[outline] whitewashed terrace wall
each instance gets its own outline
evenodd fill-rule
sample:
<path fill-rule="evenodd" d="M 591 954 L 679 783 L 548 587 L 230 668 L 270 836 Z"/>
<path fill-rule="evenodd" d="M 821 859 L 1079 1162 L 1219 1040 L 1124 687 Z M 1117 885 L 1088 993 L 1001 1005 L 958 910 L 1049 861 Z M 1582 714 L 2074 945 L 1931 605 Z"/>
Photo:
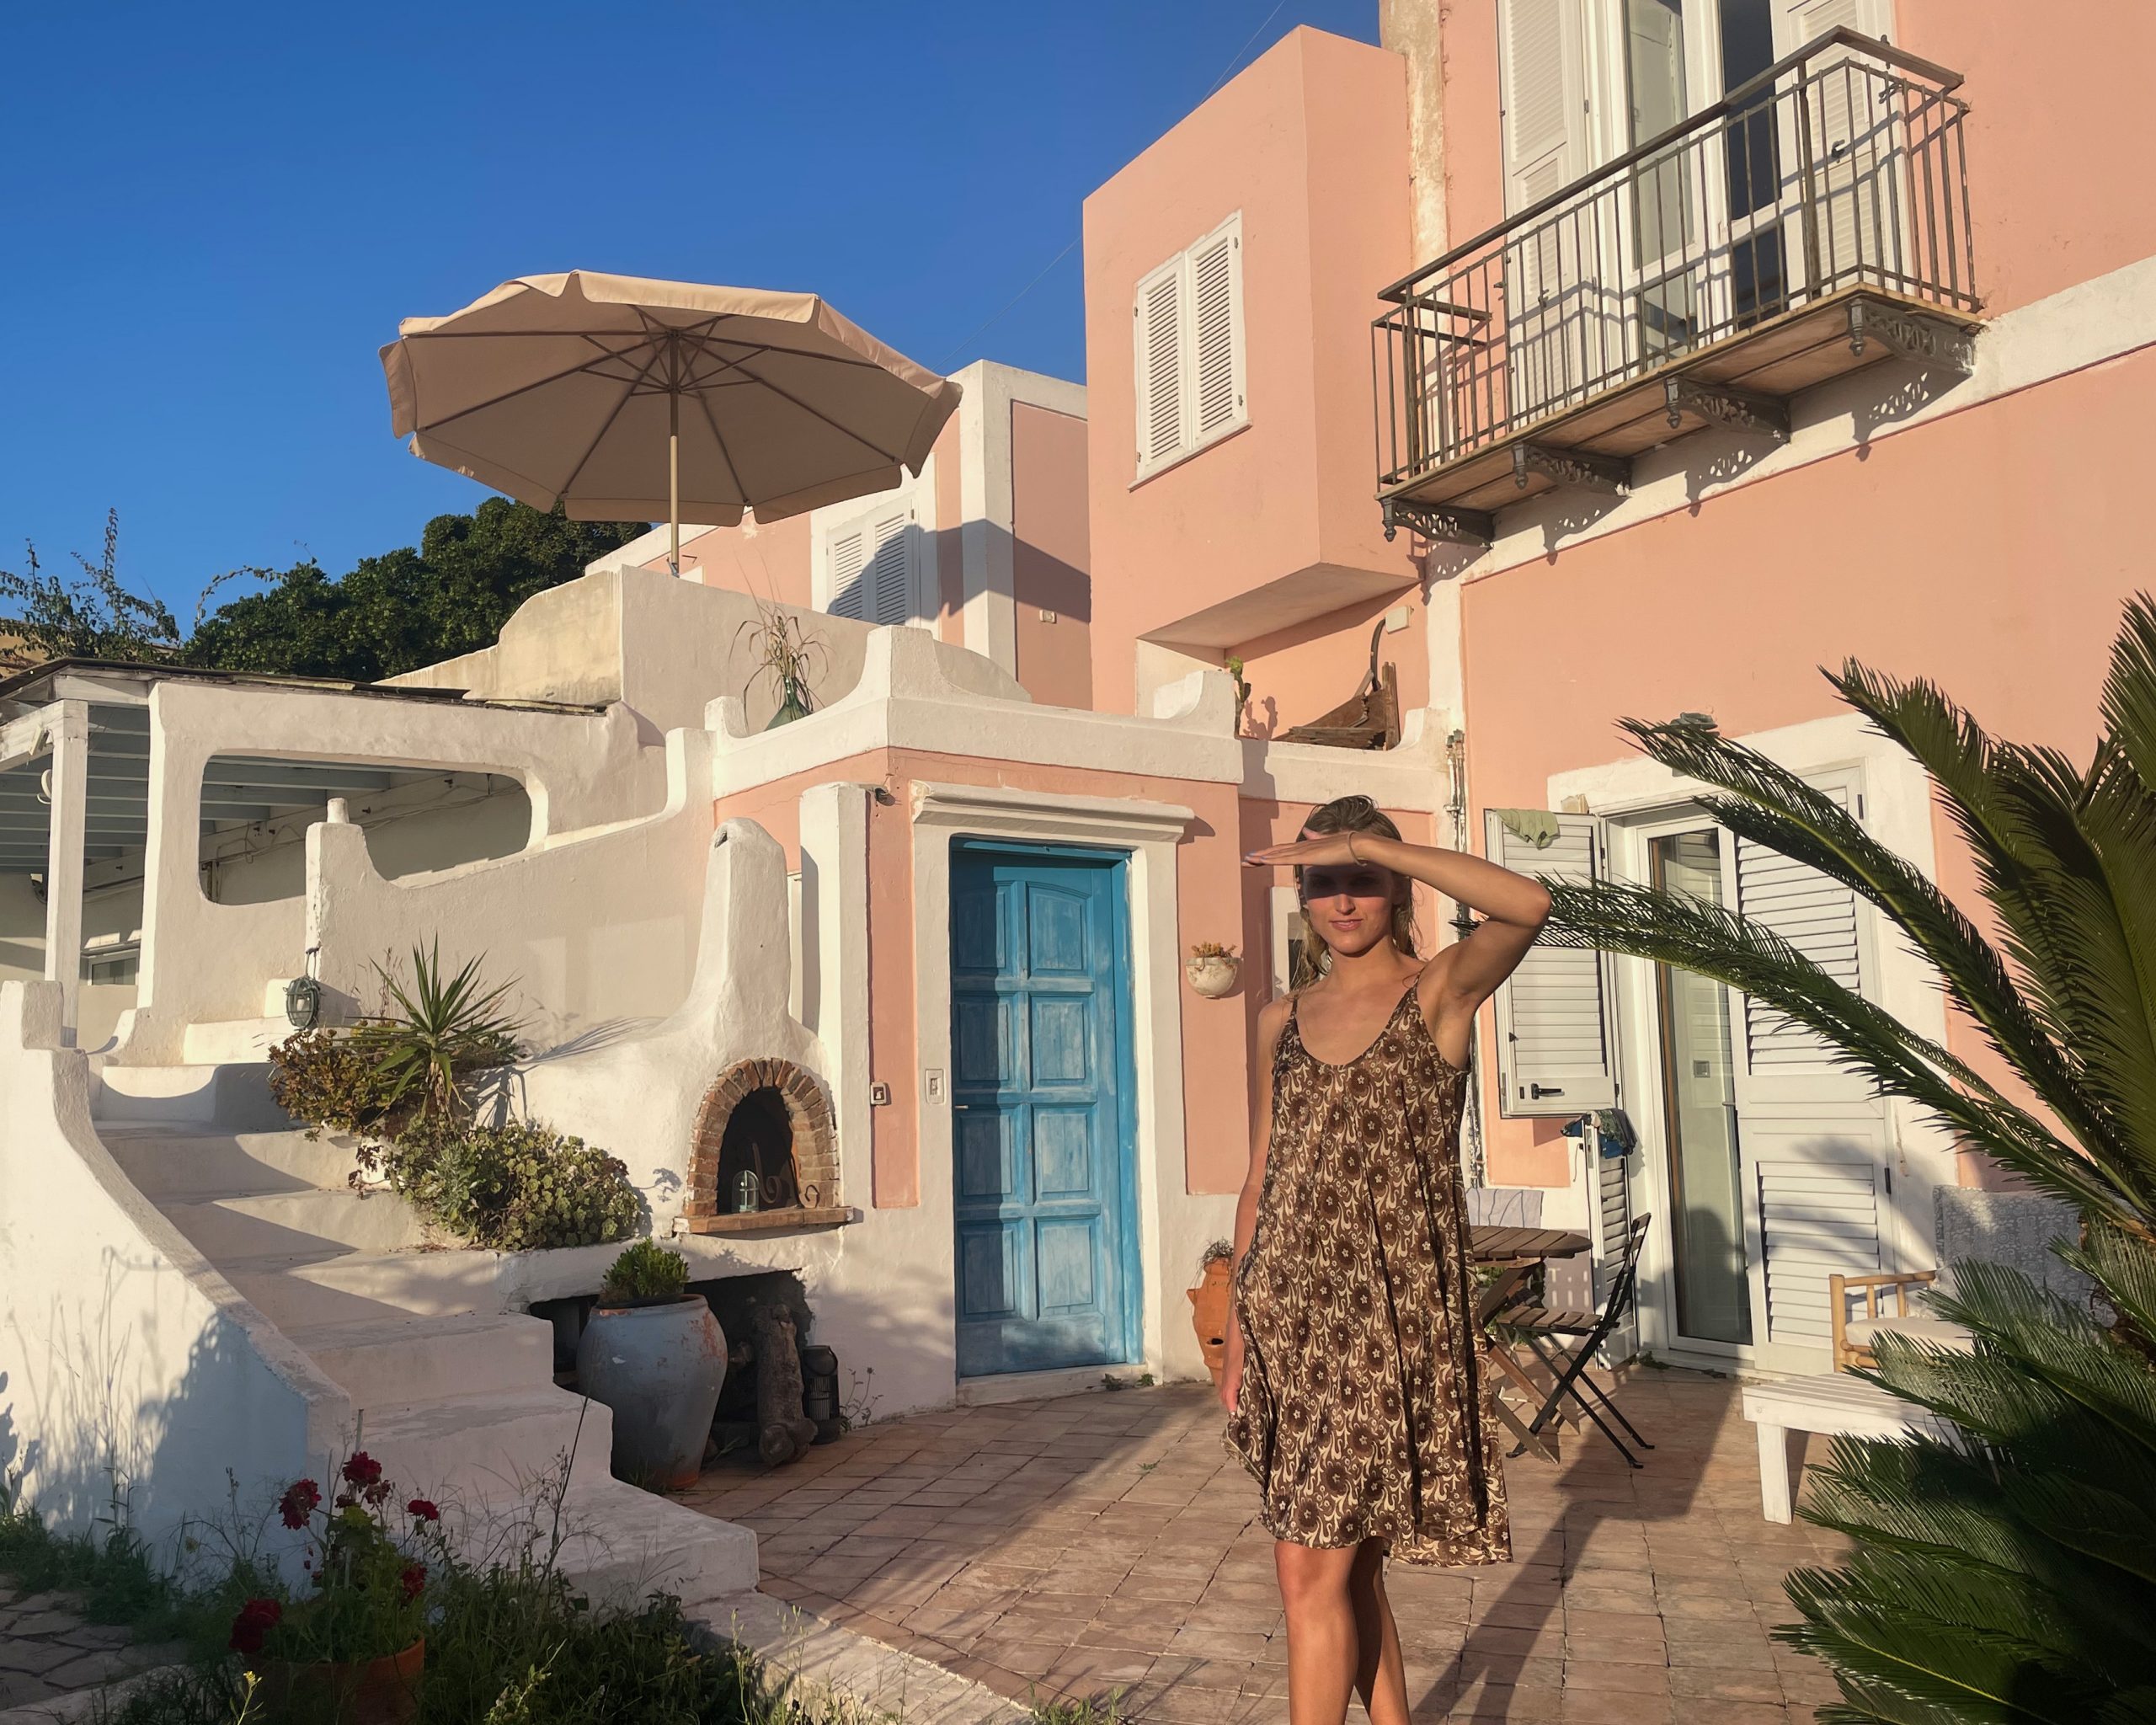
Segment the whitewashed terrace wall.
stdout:
<path fill-rule="evenodd" d="M 239 1483 L 243 1509 L 261 1511 L 285 1482 L 318 1470 L 350 1434 L 350 1400 L 212 1268 L 125 1176 L 97 1136 L 88 1113 L 89 1067 L 84 1054 L 59 1048 L 60 989 L 50 982 L 0 983 L 0 1471 L 37 1510 L 64 1528 L 87 1532 L 122 1493 L 130 1522 L 152 1542 L 170 1542 L 184 1520 L 213 1513 L 227 1501 L 227 1471 Z"/>
<path fill-rule="evenodd" d="M 544 1050 L 584 1038 L 603 1039 L 674 1012 L 687 994 L 699 933 L 713 818 L 708 734 L 676 731 L 666 739 L 667 799 L 656 814 L 591 830 L 552 836 L 522 852 L 389 880 L 375 868 L 365 830 L 355 825 L 318 823 L 308 830 L 305 947 L 317 949 L 316 967 L 331 1012 L 372 1009 L 379 990 L 374 966 L 389 955 L 400 962 L 414 946 L 435 947 L 447 970 L 478 959 L 485 984 L 514 984 L 510 1007 L 525 1019 L 525 1040 Z"/>
<path fill-rule="evenodd" d="M 230 905 L 211 902 L 199 885 L 200 816 L 204 768 L 218 754 L 495 772 L 520 780 L 531 800 L 532 840 L 645 814 L 659 802 L 664 782 L 664 751 L 643 745 L 635 717 L 618 706 L 595 713 L 545 713 L 318 692 L 165 682 L 152 690 L 147 884 L 137 1007 L 121 1022 L 120 1060 L 155 1065 L 179 1060 L 187 1024 L 259 1017 L 267 983 L 298 974 L 304 959 L 306 911 L 299 899 Z"/>
<path fill-rule="evenodd" d="M 787 858 L 778 842 L 753 821 L 729 820 L 697 852 L 702 893 L 693 971 L 685 999 L 664 1020 L 534 1060 L 519 1071 L 513 1104 L 516 1111 L 574 1134 L 622 1158 L 650 1204 L 654 1232 L 666 1234 L 686 1197 L 686 1176 L 698 1106 L 712 1081 L 738 1060 L 776 1057 L 824 1076 L 827 1066 L 822 1045 L 787 1012 L 791 970 Z M 750 1247 L 744 1262 L 761 1268 L 770 1256 Z"/>

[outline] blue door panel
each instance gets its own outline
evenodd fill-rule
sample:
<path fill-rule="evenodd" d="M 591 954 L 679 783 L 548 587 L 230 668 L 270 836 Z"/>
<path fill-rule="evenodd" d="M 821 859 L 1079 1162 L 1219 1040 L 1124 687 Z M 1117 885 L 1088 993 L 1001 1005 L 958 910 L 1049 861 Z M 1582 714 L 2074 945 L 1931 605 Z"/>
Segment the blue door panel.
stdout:
<path fill-rule="evenodd" d="M 954 850 L 952 893 L 953 1038 L 958 1362 L 962 1375 L 1116 1363 L 1131 1359 L 1137 1335 L 1127 933 L 1123 859 L 1107 853 L 1004 851 L 961 845 Z"/>

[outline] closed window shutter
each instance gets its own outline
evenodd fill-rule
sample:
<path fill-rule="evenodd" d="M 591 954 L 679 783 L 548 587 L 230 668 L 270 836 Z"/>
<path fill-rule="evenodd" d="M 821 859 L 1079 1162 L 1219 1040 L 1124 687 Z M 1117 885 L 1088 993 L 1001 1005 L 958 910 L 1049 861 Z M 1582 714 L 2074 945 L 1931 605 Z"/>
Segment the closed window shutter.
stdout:
<path fill-rule="evenodd" d="M 1593 1188 L 1595 1205 L 1593 1282 L 1597 1310 L 1612 1296 L 1624 1258 L 1632 1219 L 1626 1157 L 1601 1156 L 1597 1143 Z M 1605 1365 L 1617 1365 L 1630 1359 L 1639 1351 L 1636 1297 L 1632 1309 L 1612 1331 L 1600 1357 Z"/>
<path fill-rule="evenodd" d="M 869 537 L 873 547 L 862 585 L 868 598 L 867 620 L 883 627 L 908 622 L 912 617 L 911 548 L 913 538 L 910 513 L 899 513 L 876 521 Z"/>
<path fill-rule="evenodd" d="M 1137 296 L 1135 366 L 1139 465 L 1141 472 L 1175 457 L 1185 446 L 1183 259 L 1178 257 L 1140 283 Z"/>
<path fill-rule="evenodd" d="M 867 620 L 869 613 L 862 579 L 867 557 L 865 531 L 858 527 L 833 535 L 826 550 L 829 562 L 827 610 L 833 615 Z"/>
<path fill-rule="evenodd" d="M 1239 418 L 1243 398 L 1240 238 L 1239 226 L 1204 243 L 1193 256 L 1191 270 L 1194 360 L 1194 437 L 1201 440 Z"/>
<path fill-rule="evenodd" d="M 1616 1104 L 1616 1056 L 1608 962 L 1600 952 L 1536 943 L 1495 996 L 1502 1113 L 1509 1117 L 1570 1117 Z M 1600 878 L 1604 866 L 1599 823 L 1590 816 L 1558 815 L 1558 836 L 1543 849 L 1511 832 L 1493 812 L 1486 815 L 1486 851 L 1491 859 L 1516 872 L 1583 884 Z"/>
<path fill-rule="evenodd" d="M 1582 26 L 1577 0 L 1500 0 L 1500 56 L 1507 211 L 1514 214 L 1540 202 L 1587 172 L 1588 159 Z M 1594 307 L 1587 258 L 1600 254 L 1596 224 L 1550 211 L 1505 247 L 1508 411 L 1523 419 L 1562 403 L 1589 379 L 1587 350 Z"/>
<path fill-rule="evenodd" d="M 1833 1160 L 1822 1156 L 1817 1158 L 1762 1160 L 1757 1166 L 1766 1300 L 1767 1338 L 1771 1343 L 1826 1348 L 1831 1342 L 1828 1277 L 1876 1274 L 1881 1267 L 1879 1167 L 1872 1160 Z"/>
<path fill-rule="evenodd" d="M 1576 0 L 1502 0 L 1502 75 L 1508 208 L 1515 212 L 1585 172 L 1585 132 Z"/>
<path fill-rule="evenodd" d="M 1737 906 L 1742 916 L 1780 937 L 1846 988 L 1862 992 L 1855 897 L 1849 888 L 1753 841 L 1739 836 L 1736 849 Z M 1753 996 L 1743 997 L 1747 1062 L 1753 1075 L 1828 1073 L 1838 1070 L 1828 1044 L 1812 1030 Z M 1827 795 L 1845 804 L 1846 791 L 1828 787 Z"/>

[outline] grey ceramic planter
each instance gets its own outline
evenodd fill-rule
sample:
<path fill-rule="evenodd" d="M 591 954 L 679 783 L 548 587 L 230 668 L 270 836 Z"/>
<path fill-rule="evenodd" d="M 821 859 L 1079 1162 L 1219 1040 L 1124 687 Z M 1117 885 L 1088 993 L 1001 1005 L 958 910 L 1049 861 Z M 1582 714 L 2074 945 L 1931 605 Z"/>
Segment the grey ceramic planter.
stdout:
<path fill-rule="evenodd" d="M 696 1482 L 725 1375 L 728 1344 L 720 1326 L 702 1296 L 691 1295 L 661 1306 L 595 1309 L 584 1328 L 576 1354 L 579 1389 L 613 1412 L 611 1468 L 616 1477 L 649 1488 L 675 1488 Z"/>

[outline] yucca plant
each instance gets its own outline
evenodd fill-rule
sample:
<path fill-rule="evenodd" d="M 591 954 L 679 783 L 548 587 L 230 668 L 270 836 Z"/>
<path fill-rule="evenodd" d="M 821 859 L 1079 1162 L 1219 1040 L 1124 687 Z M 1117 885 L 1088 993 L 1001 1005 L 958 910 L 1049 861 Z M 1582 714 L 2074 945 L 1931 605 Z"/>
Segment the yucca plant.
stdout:
<path fill-rule="evenodd" d="M 501 1009 L 515 981 L 485 989 L 479 980 L 480 959 L 469 959 L 454 975 L 445 976 L 436 940 L 428 949 L 412 949 L 410 983 L 387 966 L 375 966 L 391 1011 L 360 1026 L 350 1037 L 355 1049 L 374 1064 L 374 1077 L 386 1114 L 416 1120 L 446 1115 L 460 1119 L 470 1112 L 467 1086 L 471 1075 L 505 1066 L 520 1053 L 521 1021 Z"/>
<path fill-rule="evenodd" d="M 1870 1378 L 1945 1422 L 1944 1432 L 1905 1443 L 1838 1440 L 1803 1514 L 1853 1541 L 1844 1567 L 1796 1571 L 1787 1583 L 1803 1621 L 1779 1632 L 1833 1669 L 1844 1701 L 1819 1712 L 1822 1721 L 2071 1725 L 2156 1719 L 2156 605 L 2143 595 L 2129 603 L 2101 693 L 2102 734 L 2085 769 L 2054 750 L 1995 740 L 1929 682 L 1894 681 L 1852 661 L 1828 678 L 1843 699 L 1919 761 L 1974 858 L 1994 938 L 1915 868 L 1870 839 L 1846 810 L 1792 773 L 1697 720 L 1623 726 L 1655 761 L 1711 788 L 1698 800 L 1723 826 L 1822 872 L 1871 902 L 1934 966 L 1951 1004 L 1975 1024 L 2036 1104 L 2032 1107 L 1842 985 L 1772 932 L 1719 905 L 1631 885 L 1551 883 L 1553 942 L 1604 948 L 1700 972 L 1755 996 L 1815 1031 L 1883 1092 L 1914 1101 L 1959 1140 L 2079 1209 L 2082 1238 L 2059 1255 L 2095 1281 L 2103 1309 L 2074 1307 L 2004 1267 L 1961 1264 L 1934 1308 L 1974 1335 L 1968 1353 L 1883 1336 Z"/>

